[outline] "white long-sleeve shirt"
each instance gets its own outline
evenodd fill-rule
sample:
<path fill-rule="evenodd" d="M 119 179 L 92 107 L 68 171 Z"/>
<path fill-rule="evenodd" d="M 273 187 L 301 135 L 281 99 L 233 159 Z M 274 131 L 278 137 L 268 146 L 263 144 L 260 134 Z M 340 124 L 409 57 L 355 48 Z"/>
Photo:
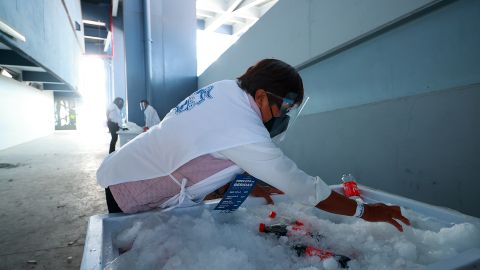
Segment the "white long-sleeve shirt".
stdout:
<path fill-rule="evenodd" d="M 120 126 L 122 125 L 122 120 L 121 111 L 116 104 L 112 103 L 107 107 L 107 117 L 109 121 L 116 123 Z"/>
<path fill-rule="evenodd" d="M 127 190 L 141 188 L 142 192 L 148 190 L 150 194 L 128 192 L 124 194 L 137 194 L 131 200 L 137 200 L 139 195 L 145 197 L 143 204 L 149 205 L 153 202 L 159 202 L 162 198 L 174 196 L 178 191 L 166 195 L 164 186 L 158 190 L 151 188 L 146 189 L 141 185 L 149 185 L 158 180 L 165 184 L 172 184 L 178 189 L 166 172 L 176 173 L 180 167 L 189 167 L 196 173 L 191 177 L 187 173 L 186 178 L 198 178 L 198 173 L 190 161 L 208 154 L 218 158 L 229 159 L 238 166 L 225 167 L 219 172 L 206 172 L 208 165 L 202 164 L 202 180 L 189 188 L 190 195 L 197 199 L 202 199 L 206 195 L 230 180 L 243 169 L 255 177 L 268 183 L 282 190 L 293 199 L 302 203 L 313 206 L 325 199 L 331 194 L 330 188 L 318 177 L 311 176 L 300 170 L 270 139 L 261 121 L 261 113 L 253 98 L 238 87 L 235 81 L 222 81 L 191 94 L 194 99 L 188 98 L 171 111 L 170 121 L 160 129 L 145 133 L 146 135 L 137 137 L 136 143 L 130 143 L 105 160 L 97 172 L 98 183 L 104 187 L 110 186 L 117 200 L 114 187 L 123 187 Z M 225 113 L 226 109 L 222 106 L 227 106 L 229 113 L 234 116 L 236 125 L 229 127 L 220 137 L 219 132 L 229 118 L 219 117 L 217 112 Z M 179 130 L 191 131 L 191 124 L 195 122 L 195 132 L 179 132 Z M 209 102 L 211 95 L 215 93 L 216 102 Z M 216 87 L 232 90 L 214 92 Z M 185 114 L 190 110 L 196 109 L 194 114 Z M 160 151 L 144 151 L 156 147 Z M 194 103 L 197 99 L 205 102 Z"/>
<path fill-rule="evenodd" d="M 208 194 L 233 179 L 236 174 L 241 173 L 242 169 L 254 176 L 285 192 L 291 199 L 308 206 L 314 206 L 328 197 L 331 193 L 330 188 L 318 177 L 312 177 L 302 171 L 273 143 L 256 143 L 236 147 L 202 156 L 188 162 L 171 174 L 178 178 L 187 178 L 191 186 L 188 190 L 195 202 L 201 200 Z M 116 201 L 124 212 L 131 213 L 152 209 L 162 205 L 165 201 L 169 200 L 179 192 L 178 187 L 168 175 L 156 178 L 111 185 L 110 189 Z M 231 166 L 234 162 L 238 166 Z"/>
<path fill-rule="evenodd" d="M 307 174 L 298 168 L 296 164 L 290 159 L 272 142 L 262 143 L 249 144 L 232 148 L 218 152 L 221 155 L 230 160 L 251 175 L 285 192 L 292 199 L 307 205 L 314 206 L 325 199 L 331 194 L 331 190 L 327 184 L 318 177 L 314 177 Z"/>
<path fill-rule="evenodd" d="M 145 117 L 145 126 L 149 128 L 160 123 L 160 119 L 157 112 L 152 106 L 148 105 L 147 106 L 144 111 Z"/>

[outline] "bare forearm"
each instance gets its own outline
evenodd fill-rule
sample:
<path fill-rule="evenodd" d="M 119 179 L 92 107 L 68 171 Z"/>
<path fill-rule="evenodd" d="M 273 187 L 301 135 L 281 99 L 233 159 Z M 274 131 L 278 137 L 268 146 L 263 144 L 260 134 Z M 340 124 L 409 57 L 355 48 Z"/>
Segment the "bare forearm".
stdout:
<path fill-rule="evenodd" d="M 332 191 L 329 197 L 317 204 L 316 207 L 325 211 L 337 214 L 349 216 L 353 216 L 355 213 L 357 204 L 355 201 L 348 198 L 334 191 Z"/>
<path fill-rule="evenodd" d="M 402 215 L 400 206 L 386 205 L 382 203 L 377 203 L 375 204 L 369 204 L 365 205 L 364 211 L 361 217 L 363 220 L 371 222 L 385 222 L 389 223 L 395 227 L 400 231 L 403 231 L 403 228 L 399 221 L 406 225 L 410 225 L 410 221 Z M 357 202 L 333 191 L 332 190 L 330 196 L 316 205 L 317 208 L 333 213 L 343 215 L 352 216 L 356 213 Z"/>

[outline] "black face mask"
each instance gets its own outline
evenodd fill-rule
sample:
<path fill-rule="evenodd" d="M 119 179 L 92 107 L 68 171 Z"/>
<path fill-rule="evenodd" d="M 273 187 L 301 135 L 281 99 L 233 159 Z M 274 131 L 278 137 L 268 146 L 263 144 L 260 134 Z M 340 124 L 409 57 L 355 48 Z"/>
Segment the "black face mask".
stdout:
<path fill-rule="evenodd" d="M 272 138 L 280 134 L 286 130 L 287 129 L 290 117 L 286 114 L 279 117 L 273 117 L 268 121 L 264 123 L 264 125 L 269 132 L 270 133 L 270 137 Z"/>

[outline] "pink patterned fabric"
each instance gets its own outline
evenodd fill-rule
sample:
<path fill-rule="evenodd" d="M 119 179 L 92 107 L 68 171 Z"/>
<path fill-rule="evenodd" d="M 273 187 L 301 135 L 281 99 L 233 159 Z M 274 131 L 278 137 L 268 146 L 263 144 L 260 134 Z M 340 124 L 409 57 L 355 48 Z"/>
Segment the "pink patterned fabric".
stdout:
<path fill-rule="evenodd" d="M 161 177 L 113 185 L 109 187 L 118 205 L 124 213 L 133 213 L 147 211 L 156 208 L 169 199 L 180 192 L 180 186 L 173 181 L 168 175 Z M 171 174 L 179 181 L 184 178 L 188 178 L 187 187 L 199 182 L 228 167 L 234 164 L 229 160 L 219 159 L 209 155 L 203 155 L 188 162 Z M 248 94 L 250 104 L 257 114 L 261 117 L 260 111 L 253 98 Z"/>
<path fill-rule="evenodd" d="M 180 186 L 173 181 L 169 176 L 165 176 L 156 178 L 131 182 L 114 185 L 109 187 L 117 203 L 124 213 L 132 213 L 150 210 L 157 207 L 170 198 L 180 192 Z M 192 185 L 234 164 L 229 160 L 220 159 L 216 158 L 211 155 L 203 155 L 192 160 L 182 166 L 171 174 L 179 181 L 184 178 L 188 178 L 187 187 Z"/>

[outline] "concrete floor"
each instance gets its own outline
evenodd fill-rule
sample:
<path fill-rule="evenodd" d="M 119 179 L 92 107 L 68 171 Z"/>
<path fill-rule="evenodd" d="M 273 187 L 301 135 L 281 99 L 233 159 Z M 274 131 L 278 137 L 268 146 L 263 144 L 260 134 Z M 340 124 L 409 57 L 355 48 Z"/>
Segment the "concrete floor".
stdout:
<path fill-rule="evenodd" d="M 0 151 L 0 163 L 19 165 L 13 168 L 0 168 L 0 269 L 79 269 L 82 257 L 88 219 L 92 215 L 107 212 L 105 201 L 104 190 L 96 184 L 96 170 L 103 159 L 108 153 L 109 134 L 105 132 L 100 134 L 83 134 L 76 131 L 61 131 L 49 136 Z"/>

